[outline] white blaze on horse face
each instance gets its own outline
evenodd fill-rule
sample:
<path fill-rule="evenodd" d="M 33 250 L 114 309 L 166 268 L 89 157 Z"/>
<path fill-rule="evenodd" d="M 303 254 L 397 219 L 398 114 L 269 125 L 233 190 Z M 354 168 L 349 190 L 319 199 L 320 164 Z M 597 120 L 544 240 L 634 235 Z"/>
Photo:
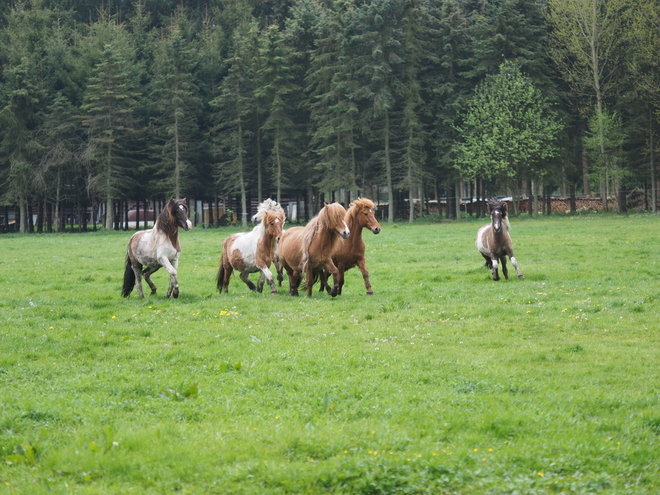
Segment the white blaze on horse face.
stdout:
<path fill-rule="evenodd" d="M 350 235 L 350 230 L 348 226 L 345 221 L 342 221 L 344 225 L 345 229 L 345 230 L 340 233 L 341 237 L 344 239 L 348 238 Z"/>
<path fill-rule="evenodd" d="M 190 230 L 192 227 L 192 222 L 188 219 L 186 219 L 186 230 Z"/>

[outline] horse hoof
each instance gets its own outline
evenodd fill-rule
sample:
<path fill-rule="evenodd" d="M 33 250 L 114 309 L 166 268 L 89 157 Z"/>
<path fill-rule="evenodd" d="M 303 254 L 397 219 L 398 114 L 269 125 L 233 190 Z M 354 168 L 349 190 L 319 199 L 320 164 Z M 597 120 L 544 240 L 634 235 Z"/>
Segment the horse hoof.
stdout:
<path fill-rule="evenodd" d="M 179 294 L 179 290 L 177 289 L 175 289 L 172 294 L 172 297 L 176 299 L 177 297 L 178 299 Z"/>
<path fill-rule="evenodd" d="M 375 294 L 372 292 L 367 292 L 368 297 L 369 296 L 373 296 Z"/>
<path fill-rule="evenodd" d="M 522 280 L 525 278 L 523 275 L 519 275 L 518 277 L 521 281 Z"/>
<path fill-rule="evenodd" d="M 274 296 L 278 295 L 278 292 L 277 291 L 271 291 L 271 295 L 276 295 Z"/>

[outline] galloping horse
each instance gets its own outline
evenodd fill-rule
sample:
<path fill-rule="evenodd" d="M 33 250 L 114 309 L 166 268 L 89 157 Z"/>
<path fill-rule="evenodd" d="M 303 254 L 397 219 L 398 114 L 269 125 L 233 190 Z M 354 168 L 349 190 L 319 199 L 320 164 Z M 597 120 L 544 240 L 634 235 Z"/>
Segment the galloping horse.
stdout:
<path fill-rule="evenodd" d="M 333 254 L 332 259 L 338 271 L 338 294 L 341 295 L 344 279 L 344 272 L 356 266 L 360 269 L 364 280 L 367 295 L 373 295 L 372 287 L 369 278 L 369 274 L 366 267 L 365 250 L 365 245 L 362 235 L 362 228 L 368 228 L 374 234 L 379 234 L 381 227 L 375 216 L 375 205 L 371 200 L 364 198 L 359 198 L 350 204 L 345 216 L 345 220 L 351 232 L 350 238 L 340 243 L 338 250 Z M 327 282 L 329 273 L 324 271 L 321 275 L 321 291 L 326 290 L 332 292 Z"/>
<path fill-rule="evenodd" d="M 286 218 L 285 211 L 277 201 L 268 198 L 259 205 L 257 213 L 252 218 L 252 222 L 256 224 L 260 223 L 262 221 L 264 212 L 271 211 L 281 212 Z M 278 284 L 281 287 L 283 279 L 283 270 L 279 259 L 277 245 L 275 246 L 275 255 L 273 259 L 273 263 L 276 267 Z"/>
<path fill-rule="evenodd" d="M 161 267 L 165 267 L 170 275 L 170 283 L 165 297 L 177 298 L 179 294 L 179 288 L 177 274 L 178 260 L 181 252 L 178 235 L 179 227 L 188 230 L 193 226 L 188 218 L 188 208 L 186 204 L 186 199 L 179 200 L 171 199 L 160 214 L 152 229 L 136 232 L 131 238 L 128 244 L 122 296 L 127 298 L 136 286 L 140 297 L 144 298 L 141 280 L 143 275 L 151 290 L 151 295 L 155 294 L 157 289 L 149 277 Z"/>
<path fill-rule="evenodd" d="M 485 265 L 492 270 L 493 281 L 501 280 L 498 273 L 498 259 L 502 265 L 502 272 L 505 278 L 508 279 L 508 271 L 506 265 L 506 257 L 508 255 L 518 275 L 518 279 L 525 279 L 519 267 L 512 248 L 512 242 L 509 233 L 510 226 L 507 215 L 507 207 L 506 203 L 492 198 L 489 203 L 491 223 L 480 228 L 478 231 L 475 244 L 478 249 L 486 261 Z"/>
<path fill-rule="evenodd" d="M 342 205 L 338 203 L 326 204 L 317 215 L 304 227 L 293 227 L 284 232 L 279 242 L 279 254 L 280 260 L 289 277 L 290 289 L 289 294 L 296 297 L 303 273 L 306 280 L 307 297 L 312 297 L 313 285 L 321 270 L 325 269 L 333 275 L 335 282 L 334 286 L 330 293 L 333 297 L 337 295 L 338 291 L 337 281 L 338 271 L 332 260 L 332 256 L 339 246 L 340 241 L 349 237 L 350 230 L 344 219 L 346 211 Z"/>
<path fill-rule="evenodd" d="M 269 268 L 276 254 L 276 246 L 282 234 L 282 229 L 285 222 L 285 216 L 283 211 L 274 209 L 262 209 L 261 204 L 257 215 L 261 222 L 249 233 L 239 233 L 228 236 L 223 243 L 223 250 L 217 277 L 217 287 L 220 292 L 228 292 L 228 286 L 231 275 L 234 269 L 240 272 L 240 279 L 253 291 L 262 292 L 264 280 L 268 281 L 273 295 L 278 294 L 274 283 L 272 274 Z M 256 286 L 249 278 L 249 274 L 260 271 L 261 275 Z"/>

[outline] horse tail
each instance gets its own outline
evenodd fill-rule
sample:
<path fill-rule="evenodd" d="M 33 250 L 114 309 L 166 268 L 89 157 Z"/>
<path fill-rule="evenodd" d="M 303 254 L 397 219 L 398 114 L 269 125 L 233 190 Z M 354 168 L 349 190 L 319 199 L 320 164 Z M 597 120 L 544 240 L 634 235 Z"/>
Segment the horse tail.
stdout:
<path fill-rule="evenodd" d="M 306 268 L 309 261 L 309 250 L 316 233 L 318 226 L 319 221 L 318 216 L 315 217 L 308 223 L 303 232 L 300 247 L 302 255 L 301 262 L 301 270 L 304 274 Z"/>
<path fill-rule="evenodd" d="M 222 292 L 223 284 L 225 273 L 225 269 L 224 264 L 222 259 L 221 258 L 219 269 L 217 275 L 216 285 L 219 292 Z"/>
<path fill-rule="evenodd" d="M 135 285 L 136 277 L 131 265 L 131 260 L 127 254 L 125 268 L 123 285 L 122 290 L 122 297 L 128 297 L 132 291 Z"/>

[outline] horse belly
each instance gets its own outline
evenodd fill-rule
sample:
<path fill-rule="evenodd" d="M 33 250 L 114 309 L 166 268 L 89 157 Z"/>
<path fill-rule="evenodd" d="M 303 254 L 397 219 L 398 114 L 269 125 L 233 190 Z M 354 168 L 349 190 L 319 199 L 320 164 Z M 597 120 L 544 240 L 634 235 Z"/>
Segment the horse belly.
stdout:
<path fill-rule="evenodd" d="M 479 229 L 477 235 L 475 243 L 477 248 L 482 255 L 490 257 L 490 251 L 487 239 L 488 232 L 491 225 L 485 225 Z"/>
<path fill-rule="evenodd" d="M 234 269 L 241 271 L 248 271 L 253 272 L 257 270 L 255 256 L 256 240 L 254 241 L 247 235 L 239 235 L 234 240 L 229 250 L 229 259 Z"/>

